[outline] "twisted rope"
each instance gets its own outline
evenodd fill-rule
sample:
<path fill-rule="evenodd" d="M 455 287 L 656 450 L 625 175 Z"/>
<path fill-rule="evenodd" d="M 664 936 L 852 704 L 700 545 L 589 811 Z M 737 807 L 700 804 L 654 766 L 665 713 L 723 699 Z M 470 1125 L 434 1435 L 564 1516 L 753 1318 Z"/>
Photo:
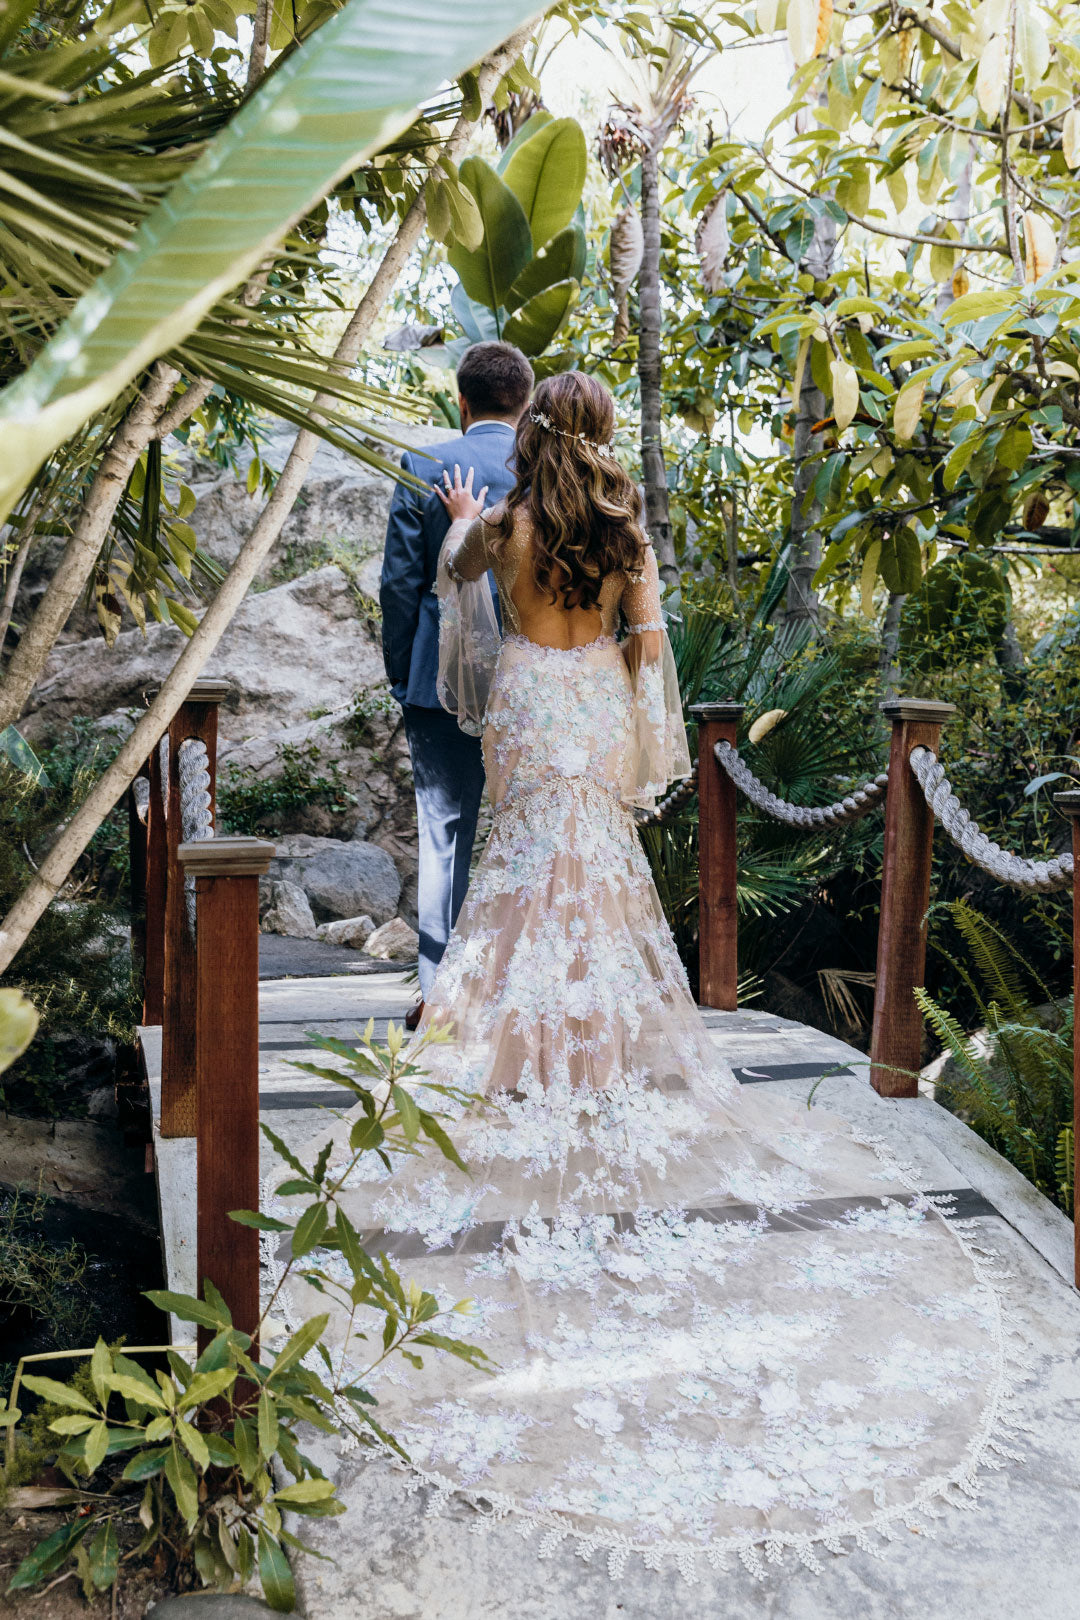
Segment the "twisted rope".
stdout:
<path fill-rule="evenodd" d="M 754 774 L 729 742 L 721 741 L 715 746 L 715 757 L 734 783 L 755 807 L 779 821 L 791 826 L 809 830 L 854 823 L 877 807 L 886 792 L 888 777 L 884 772 L 843 799 L 825 807 L 807 807 L 794 805 L 771 792 Z"/>
<path fill-rule="evenodd" d="M 184 842 L 203 841 L 214 836 L 211 806 L 209 760 L 205 743 L 201 739 L 189 738 L 180 744 L 178 751 L 178 767 L 181 815 L 181 837 Z M 196 898 L 194 877 L 185 872 L 184 887 L 188 925 L 193 940 L 196 936 Z"/>
<path fill-rule="evenodd" d="M 170 771 L 170 759 L 169 736 L 167 732 L 160 739 L 158 746 L 159 771 L 161 783 L 162 813 L 167 818 L 168 810 Z"/>
<path fill-rule="evenodd" d="M 989 839 L 960 804 L 939 760 L 930 750 L 917 746 L 909 756 L 912 770 L 935 818 L 969 861 L 1000 882 L 1029 893 L 1048 893 L 1068 887 L 1073 883 L 1074 865 L 1072 854 L 1065 854 L 1047 861 L 1038 861 L 1013 855 Z"/>
<path fill-rule="evenodd" d="M 638 827 L 658 825 L 670 819 L 690 801 L 697 791 L 698 775 L 698 766 L 695 760 L 690 776 L 681 781 L 672 791 L 659 801 L 652 811 L 639 810 L 634 813 Z"/>
<path fill-rule="evenodd" d="M 147 777 L 139 776 L 132 781 L 132 792 L 136 813 L 139 821 L 145 825 L 148 818 L 150 806 L 150 785 Z"/>

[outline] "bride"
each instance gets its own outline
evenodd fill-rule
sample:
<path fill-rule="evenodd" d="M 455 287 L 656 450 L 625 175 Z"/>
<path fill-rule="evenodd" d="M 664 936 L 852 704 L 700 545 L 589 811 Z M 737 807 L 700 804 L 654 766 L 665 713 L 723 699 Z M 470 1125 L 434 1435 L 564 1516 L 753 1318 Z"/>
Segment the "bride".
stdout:
<path fill-rule="evenodd" d="M 893 1538 L 976 1492 L 975 1473 L 999 1445 L 1010 1393 L 1007 1340 L 991 1272 L 962 1227 L 877 1146 L 857 1140 L 842 1121 L 737 1083 L 703 1029 L 637 837 L 633 813 L 690 768 L 672 655 L 663 626 L 656 559 L 640 527 L 638 493 L 612 453 L 613 399 L 595 379 L 570 372 L 541 382 L 517 433 L 517 480 L 504 503 L 487 513 L 458 475 L 443 494 L 453 520 L 440 557 L 441 700 L 481 735 L 494 824 L 425 1010 L 425 1023 L 451 1027 L 454 1041 L 423 1053 L 433 1079 L 485 1094 L 491 1106 L 456 1120 L 452 1133 L 471 1173 L 412 1159 L 389 1170 L 367 1166 L 341 1200 L 371 1249 L 412 1261 L 442 1302 L 473 1298 L 469 1334 L 497 1364 L 493 1375 L 447 1359 L 386 1363 L 374 1385 L 381 1421 L 400 1439 L 421 1479 L 543 1533 L 541 1553 L 569 1536 L 606 1554 L 615 1576 L 633 1553 L 692 1575 L 696 1557 L 722 1568 L 734 1554 L 758 1575 L 788 1548 L 817 1568 L 816 1550 Z M 497 580 L 501 632 L 487 578 Z"/>

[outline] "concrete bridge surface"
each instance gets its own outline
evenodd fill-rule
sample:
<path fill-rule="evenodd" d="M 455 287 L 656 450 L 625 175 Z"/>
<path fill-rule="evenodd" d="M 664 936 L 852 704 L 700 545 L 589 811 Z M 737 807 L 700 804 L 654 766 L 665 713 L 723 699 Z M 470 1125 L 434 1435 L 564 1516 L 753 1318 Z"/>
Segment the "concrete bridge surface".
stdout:
<path fill-rule="evenodd" d="M 336 1481 L 349 1511 L 338 1519 L 302 1521 L 297 1530 L 333 1562 L 296 1557 L 299 1603 L 308 1620 L 1015 1620 L 1015 1616 L 1080 1620 L 1080 1296 L 1072 1286 L 1073 1228 L 1023 1177 L 928 1096 L 910 1100 L 881 1099 L 868 1086 L 866 1056 L 819 1031 L 761 1012 L 702 1013 L 713 1039 L 744 1085 L 771 1085 L 800 1100 L 824 1073 L 814 1101 L 888 1143 L 923 1172 L 929 1189 L 956 1193 L 958 1213 L 977 1221 L 981 1242 L 999 1252 L 1012 1275 L 1004 1285 L 1009 1306 L 1035 1350 L 1034 1375 L 1021 1390 L 1022 1462 L 986 1475 L 978 1507 L 972 1511 L 948 1510 L 931 1535 L 914 1533 L 874 1555 L 859 1551 L 826 1560 L 820 1577 L 791 1562 L 758 1581 L 745 1572 L 704 1575 L 691 1587 L 675 1574 L 629 1566 L 621 1580 L 610 1581 L 603 1558 L 584 1561 L 569 1540 L 544 1562 L 510 1521 L 488 1525 L 463 1501 L 428 1517 L 425 1491 L 409 1492 L 408 1477 L 387 1463 L 340 1455 L 319 1437 L 307 1449 Z M 306 1056 L 305 1029 L 349 1039 L 372 1015 L 382 1036 L 388 1018 L 400 1019 L 415 994 L 404 972 L 386 971 L 359 975 L 264 980 L 260 986 L 260 1099 L 264 1117 L 292 1148 L 318 1133 L 320 1105 L 342 1103 L 336 1089 L 289 1067 L 288 1059 Z M 195 1291 L 195 1143 L 189 1139 L 155 1142 L 168 1287 Z M 160 1030 L 141 1034 L 155 1105 L 160 1067 Z M 274 1167 L 265 1143 L 264 1170 Z"/>

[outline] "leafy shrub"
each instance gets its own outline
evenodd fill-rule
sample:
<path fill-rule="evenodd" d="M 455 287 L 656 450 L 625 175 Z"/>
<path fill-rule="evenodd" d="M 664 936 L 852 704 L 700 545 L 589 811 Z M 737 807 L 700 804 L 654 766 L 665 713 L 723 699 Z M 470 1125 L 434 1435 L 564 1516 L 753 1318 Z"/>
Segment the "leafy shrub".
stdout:
<path fill-rule="evenodd" d="M 251 766 L 227 768 L 218 787 L 217 807 L 224 829 L 231 833 L 280 832 L 285 822 L 299 811 L 314 806 L 324 806 L 339 815 L 357 802 L 347 786 L 339 763 L 333 760 L 322 771 L 323 755 L 314 739 L 304 743 L 281 743 L 276 750 L 280 771 L 272 777 L 263 777 Z"/>
<path fill-rule="evenodd" d="M 945 951 L 948 962 L 974 998 L 990 1038 L 985 1051 L 964 1033 L 957 1019 L 922 988 L 915 995 L 929 1024 L 954 1061 L 956 1078 L 938 1087 L 939 1099 L 963 1115 L 973 1128 L 1067 1214 L 1073 1213 L 1074 1183 L 1073 1096 L 1073 1009 L 1071 1001 L 1060 1010 L 1010 939 L 964 900 L 944 906 L 967 948 L 969 961 L 962 961 Z M 1035 1006 L 1028 987 L 1037 987 L 1045 1005 Z"/>
<path fill-rule="evenodd" d="M 365 1380 L 386 1358 L 401 1353 L 417 1364 L 424 1349 L 457 1356 L 483 1372 L 492 1366 L 481 1350 L 443 1331 L 442 1318 L 467 1313 L 467 1300 L 441 1312 L 434 1294 L 402 1279 L 385 1255 L 369 1256 L 337 1197 L 364 1154 L 415 1155 L 423 1138 L 456 1164 L 462 1163 L 434 1107 L 441 1096 L 456 1105 L 480 1104 L 481 1100 L 423 1078 L 423 1047 L 446 1036 L 431 1029 L 404 1054 L 404 1030 L 390 1024 L 385 1049 L 374 1046 L 370 1021 L 359 1051 L 327 1037 L 309 1038 L 344 1067 L 299 1062 L 296 1066 L 341 1086 L 356 1108 L 347 1163 L 331 1171 L 329 1142 L 307 1167 L 264 1125 L 267 1138 L 293 1173 L 276 1191 L 310 1200 L 293 1222 L 257 1212 L 234 1213 L 238 1223 L 278 1234 L 291 1233 L 289 1262 L 262 1311 L 260 1335 L 294 1271 L 345 1309 L 353 1344 L 367 1344 L 365 1312 L 375 1312 L 377 1353 L 365 1352 L 366 1369 L 355 1375 L 321 1342 L 329 1314 L 307 1320 L 276 1353 L 237 1329 L 219 1292 L 207 1281 L 202 1299 L 160 1290 L 147 1295 L 155 1304 L 213 1335 L 193 1364 L 172 1347 L 161 1347 L 166 1363 L 149 1372 L 137 1359 L 98 1342 L 92 1352 L 69 1352 L 90 1362 L 68 1383 L 27 1371 L 21 1362 L 0 1424 L 8 1428 L 7 1471 L 15 1470 L 19 1394 L 27 1389 L 43 1403 L 37 1421 L 53 1439 L 55 1465 L 80 1492 L 74 1517 L 40 1543 L 15 1570 L 8 1591 L 33 1589 L 74 1561 L 87 1595 L 110 1588 L 116 1580 L 122 1527 L 137 1522 L 144 1531 L 136 1553 L 174 1559 L 175 1584 L 234 1588 L 257 1574 L 269 1604 L 278 1611 L 292 1610 L 295 1593 L 285 1548 L 305 1545 L 283 1525 L 284 1512 L 319 1518 L 343 1513 L 334 1485 L 301 1449 L 301 1425 L 352 1435 L 406 1454 L 378 1422 Z M 346 1286 L 323 1261 L 328 1250 L 342 1255 L 352 1279 Z"/>
<path fill-rule="evenodd" d="M 109 1050 L 102 1044 L 133 1039 L 137 1005 L 127 933 L 128 920 L 121 910 L 127 887 L 127 820 L 122 810 L 107 818 L 76 867 L 71 879 L 35 927 L 5 977 L 5 982 L 24 991 L 39 1011 L 40 1027 L 36 1040 L 0 1085 L 0 1108 L 49 1115 L 78 1112 L 82 1105 L 80 1067 L 87 1054 Z M 0 915 L 7 911 L 32 876 L 34 866 L 105 766 L 114 749 L 83 727 L 74 727 L 56 747 L 41 754 L 45 775 L 36 779 L 0 755 Z"/>

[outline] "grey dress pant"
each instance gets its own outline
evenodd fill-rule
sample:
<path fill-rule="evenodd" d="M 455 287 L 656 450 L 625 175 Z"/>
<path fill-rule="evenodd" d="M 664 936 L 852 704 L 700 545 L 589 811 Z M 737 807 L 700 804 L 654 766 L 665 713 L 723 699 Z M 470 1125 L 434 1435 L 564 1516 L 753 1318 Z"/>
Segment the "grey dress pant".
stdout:
<path fill-rule="evenodd" d="M 419 841 L 418 903 L 419 930 L 419 975 L 421 994 L 428 999 L 435 974 L 466 893 L 484 777 L 480 740 L 461 731 L 454 716 L 443 710 L 405 704 L 402 711 L 414 777 Z"/>

